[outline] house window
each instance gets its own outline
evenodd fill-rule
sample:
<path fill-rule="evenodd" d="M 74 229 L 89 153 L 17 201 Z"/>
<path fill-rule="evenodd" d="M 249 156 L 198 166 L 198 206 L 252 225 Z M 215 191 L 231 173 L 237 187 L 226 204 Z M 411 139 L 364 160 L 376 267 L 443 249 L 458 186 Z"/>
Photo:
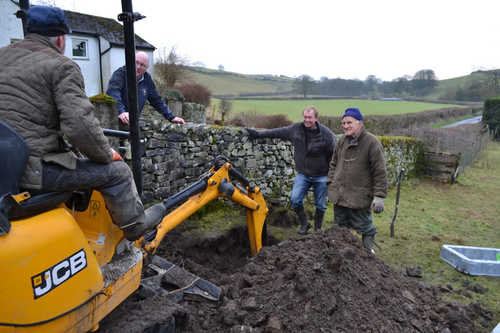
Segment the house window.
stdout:
<path fill-rule="evenodd" d="M 88 59 L 88 40 L 80 39 L 72 39 L 72 52 L 73 58 L 84 59 Z"/>

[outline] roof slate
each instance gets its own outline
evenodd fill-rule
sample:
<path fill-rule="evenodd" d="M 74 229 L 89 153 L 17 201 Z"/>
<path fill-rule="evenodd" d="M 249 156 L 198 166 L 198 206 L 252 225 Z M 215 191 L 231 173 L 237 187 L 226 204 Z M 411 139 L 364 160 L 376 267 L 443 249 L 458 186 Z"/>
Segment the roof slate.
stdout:
<path fill-rule="evenodd" d="M 111 43 L 123 46 L 124 44 L 124 37 L 123 26 L 117 21 L 113 19 L 90 15 L 64 10 L 68 20 L 68 25 L 73 33 L 93 34 L 92 35 L 98 34 L 107 40 Z M 156 49 L 155 47 L 136 34 L 135 36 L 136 47 Z"/>

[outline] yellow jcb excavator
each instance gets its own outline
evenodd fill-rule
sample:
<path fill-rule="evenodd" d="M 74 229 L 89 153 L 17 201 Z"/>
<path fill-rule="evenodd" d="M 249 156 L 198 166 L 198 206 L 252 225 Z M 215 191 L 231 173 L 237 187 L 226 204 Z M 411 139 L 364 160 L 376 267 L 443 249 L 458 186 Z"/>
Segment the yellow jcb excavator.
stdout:
<path fill-rule="evenodd" d="M 19 183 L 30 153 L 29 147 L 23 138 L 0 119 L 0 231 L 0 332 L 85 332 L 97 330 L 102 319 L 141 286 L 141 272 L 144 260 L 149 260 L 158 272 L 158 276 L 149 278 L 142 282 L 143 293 L 155 292 L 155 280 L 162 278 L 173 284 L 186 283 L 173 292 L 160 291 L 177 300 L 185 298 L 194 299 L 200 297 L 215 301 L 219 299 L 220 289 L 201 279 L 154 255 L 160 242 L 168 232 L 210 201 L 220 197 L 227 198 L 245 207 L 252 255 L 260 250 L 266 235 L 265 222 L 268 209 L 260 189 L 250 185 L 249 181 L 235 169 L 226 157 L 217 157 L 212 168 L 201 176 L 198 181 L 175 195 L 162 202 L 170 212 L 156 228 L 148 232 L 140 239 L 134 243 L 127 241 L 122 232 L 112 221 L 100 193 L 96 191 L 76 191 L 47 193 L 33 196 L 27 192 L 19 193 Z M 135 53 L 133 23 L 141 14 L 132 12 L 131 0 L 122 0 L 123 12 L 119 17 L 124 23 L 127 69 L 135 80 Z M 137 103 L 132 102 L 130 139 L 132 143 L 132 164 L 140 168 L 133 171 L 137 183 L 142 184 L 141 176 Z M 105 131 L 106 134 L 127 136 L 129 132 Z M 138 90 L 130 89 L 136 97 Z"/>

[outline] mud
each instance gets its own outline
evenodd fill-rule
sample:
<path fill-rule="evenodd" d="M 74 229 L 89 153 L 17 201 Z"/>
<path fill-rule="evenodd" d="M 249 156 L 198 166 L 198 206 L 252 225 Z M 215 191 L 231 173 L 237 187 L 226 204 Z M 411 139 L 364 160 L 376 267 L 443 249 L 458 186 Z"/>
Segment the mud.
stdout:
<path fill-rule="evenodd" d="M 346 230 L 330 229 L 278 243 L 271 236 L 271 246 L 264 248 L 252 259 L 246 229 L 240 227 L 229 231 L 221 237 L 213 238 L 173 231 L 163 240 L 158 255 L 220 287 L 222 292 L 219 304 L 215 307 L 195 301 L 184 301 L 176 303 L 163 296 L 159 295 L 143 300 L 136 293 L 132 295 L 101 322 L 98 332 L 237 332 L 454 332 L 462 333 L 487 332 L 486 328 L 490 323 L 493 314 L 474 302 L 469 305 L 441 302 L 442 288 L 428 286 L 417 278 L 396 272 L 376 256 L 364 250 L 359 239 Z M 468 292 L 484 292 L 467 285 Z"/>

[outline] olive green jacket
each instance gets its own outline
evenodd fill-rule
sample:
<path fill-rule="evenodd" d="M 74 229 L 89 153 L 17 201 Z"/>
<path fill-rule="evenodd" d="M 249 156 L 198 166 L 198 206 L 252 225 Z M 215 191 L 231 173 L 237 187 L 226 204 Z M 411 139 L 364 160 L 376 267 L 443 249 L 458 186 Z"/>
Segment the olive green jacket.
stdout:
<path fill-rule="evenodd" d="M 375 136 L 367 131 L 362 127 L 360 134 L 353 142 L 350 142 L 350 138 L 344 135 L 338 141 L 335 147 L 327 178 L 328 196 L 331 202 L 340 206 L 356 209 L 366 209 L 370 208 L 374 196 L 386 198 L 388 190 L 388 178 L 382 145 L 379 139 Z"/>
<path fill-rule="evenodd" d="M 79 67 L 75 62 L 65 56 L 61 52 L 47 37 L 36 34 L 28 34 L 24 40 L 0 48 L 0 118 L 16 130 L 27 142 L 31 151 L 28 163 L 19 187 L 26 189 L 40 189 L 42 184 L 42 161 L 57 163 L 69 169 L 75 169 L 77 157 L 64 146 L 62 139 L 63 134 L 67 136 L 69 142 L 75 146 L 92 161 L 102 163 L 110 163 L 113 157 L 113 153 L 97 119 L 93 117 L 93 107 L 84 91 L 84 80 Z"/>

